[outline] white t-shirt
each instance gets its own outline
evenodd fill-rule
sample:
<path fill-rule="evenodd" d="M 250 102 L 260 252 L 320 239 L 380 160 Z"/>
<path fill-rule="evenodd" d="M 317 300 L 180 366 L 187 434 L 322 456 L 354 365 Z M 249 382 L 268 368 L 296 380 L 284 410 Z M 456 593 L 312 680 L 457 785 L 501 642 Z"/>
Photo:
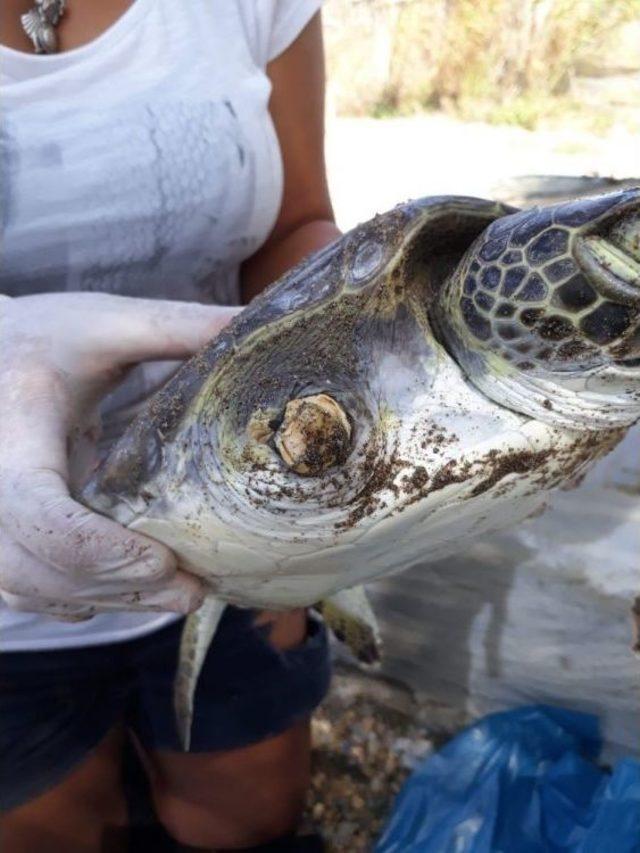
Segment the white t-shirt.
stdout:
<path fill-rule="evenodd" d="M 0 145 L 3 241 L 0 293 L 16 296 L 38 293 L 80 290 L 226 304 L 239 303 L 238 266 L 264 242 L 277 217 L 282 195 L 282 164 L 276 135 L 267 107 L 271 87 L 265 65 L 289 46 L 319 7 L 321 0 L 137 0 L 105 33 L 81 48 L 53 55 L 26 54 L 1 46 L 2 118 Z M 115 642 L 148 633 L 178 618 L 173 614 L 100 614 L 87 622 L 72 624 L 37 615 L 13 612 L 0 604 L 0 645 L 3 650 L 39 649 Z M 105 438 L 115 438 L 143 398 L 161 384 L 176 365 L 165 362 L 138 368 L 104 406 Z"/>

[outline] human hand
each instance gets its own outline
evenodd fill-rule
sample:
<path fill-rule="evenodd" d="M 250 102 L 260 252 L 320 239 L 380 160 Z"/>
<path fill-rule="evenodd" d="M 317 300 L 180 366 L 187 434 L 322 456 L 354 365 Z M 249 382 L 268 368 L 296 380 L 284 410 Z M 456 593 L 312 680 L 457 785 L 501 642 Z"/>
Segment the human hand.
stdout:
<path fill-rule="evenodd" d="M 11 608 L 71 619 L 83 619 L 103 610 L 174 610 L 183 614 L 197 608 L 203 595 L 198 579 L 178 569 L 173 555 L 165 546 L 86 509 L 69 495 L 69 441 L 74 430 L 89 423 L 101 397 L 138 361 L 183 358 L 195 353 L 241 309 L 91 293 L 61 293 L 11 298 L 0 296 L 0 596 Z"/>

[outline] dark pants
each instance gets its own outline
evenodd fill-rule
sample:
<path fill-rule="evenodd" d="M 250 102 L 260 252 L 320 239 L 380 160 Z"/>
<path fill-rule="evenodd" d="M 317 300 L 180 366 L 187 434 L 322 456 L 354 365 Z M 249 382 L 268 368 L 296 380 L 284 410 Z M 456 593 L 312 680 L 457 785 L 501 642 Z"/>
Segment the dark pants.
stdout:
<path fill-rule="evenodd" d="M 183 621 L 132 641 L 97 646 L 47 651 L 12 652 L 0 654 L 0 809 L 12 809 L 61 782 L 118 721 L 124 720 L 147 749 L 180 750 L 173 707 L 173 684 Z M 196 691 L 190 752 L 210 752 L 243 747 L 281 733 L 312 712 L 326 694 L 330 679 L 330 665 L 326 632 L 323 625 L 310 617 L 307 638 L 302 645 L 285 651 L 274 648 L 267 639 L 268 628 L 254 626 L 255 612 L 229 607 L 225 612 L 204 663 Z"/>

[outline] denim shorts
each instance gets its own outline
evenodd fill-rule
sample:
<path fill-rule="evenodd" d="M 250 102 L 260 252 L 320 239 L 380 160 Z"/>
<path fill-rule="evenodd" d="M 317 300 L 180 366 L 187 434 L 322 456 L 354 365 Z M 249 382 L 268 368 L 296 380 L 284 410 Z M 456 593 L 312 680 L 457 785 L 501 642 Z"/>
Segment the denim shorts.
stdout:
<path fill-rule="evenodd" d="M 46 651 L 20 651 L 0 654 L 0 810 L 8 810 L 30 800 L 62 781 L 115 724 L 123 720 L 147 749 L 180 750 L 173 707 L 173 686 L 183 619 L 142 638 L 105 645 Z M 330 679 L 330 662 L 326 629 L 317 619 L 309 617 L 307 637 L 301 645 L 284 651 L 275 649 L 268 640 L 268 626 L 255 626 L 255 611 L 227 607 L 202 668 L 196 692 L 190 752 L 210 752 L 243 747 L 281 733 L 310 714 L 326 694 Z"/>

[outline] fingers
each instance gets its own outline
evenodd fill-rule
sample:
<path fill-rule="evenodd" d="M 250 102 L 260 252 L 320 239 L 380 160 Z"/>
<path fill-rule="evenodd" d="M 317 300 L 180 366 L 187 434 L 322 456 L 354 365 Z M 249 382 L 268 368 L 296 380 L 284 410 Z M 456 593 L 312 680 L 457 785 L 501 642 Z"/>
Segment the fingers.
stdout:
<path fill-rule="evenodd" d="M 3 472 L 0 476 L 0 514 L 6 531 L 11 530 L 11 539 L 22 547 L 16 558 L 25 559 L 24 552 L 46 566 L 51 566 L 76 589 L 82 588 L 83 598 L 115 598 L 121 604 L 136 608 L 174 610 L 181 613 L 190 612 L 198 607 L 202 596 L 201 583 L 194 577 L 178 570 L 172 553 L 162 545 L 88 510 L 69 497 L 64 481 L 55 471 L 40 470 L 21 472 Z M 43 595 L 53 595 L 54 590 L 47 590 Z M 20 594 L 22 590 L 10 589 L 12 593 Z"/>
<path fill-rule="evenodd" d="M 64 294 L 40 294 L 11 300 L 10 318 L 6 324 L 7 358 L 16 348 L 20 349 L 20 363 L 35 353 L 40 359 L 46 354 L 61 369 L 76 377 L 99 377 L 111 368 L 149 359 L 180 359 L 191 355 L 207 343 L 242 309 L 237 306 L 217 306 L 168 300 L 153 300 L 94 293 L 68 293 Z M 31 347 L 24 347 L 25 339 Z"/>
<path fill-rule="evenodd" d="M 71 578 L 50 565 L 38 559 L 10 538 L 5 531 L 0 530 L 0 587 L 3 599 L 11 608 L 76 620 L 90 617 L 97 612 L 118 611 L 160 611 L 175 610 L 176 596 L 181 596 L 183 584 L 194 585 L 194 593 L 188 598 L 188 608 L 178 610 L 182 613 L 190 612 L 198 607 L 201 601 L 198 581 L 180 571 L 161 589 L 150 592 L 131 590 L 122 592 L 105 590 L 104 585 L 95 581 L 91 575 Z"/>
<path fill-rule="evenodd" d="M 135 300 L 127 299 L 127 303 L 134 302 L 131 306 L 130 327 L 127 335 L 123 334 L 121 345 L 130 349 L 133 353 L 136 360 L 145 360 L 158 358 L 180 358 L 193 354 L 205 345 L 242 310 L 240 306 L 207 306 L 194 303 L 179 303 L 167 300 Z"/>
<path fill-rule="evenodd" d="M 0 598 L 12 610 L 50 616 L 66 622 L 76 622 L 85 621 L 92 618 L 96 611 L 93 607 L 84 607 L 66 602 L 32 596 L 21 596 L 1 591 Z"/>
<path fill-rule="evenodd" d="M 116 600 L 120 608 L 140 604 L 149 609 L 175 610 L 180 613 L 190 612 L 198 606 L 202 595 L 200 582 L 192 576 L 177 571 L 174 557 L 166 547 L 90 511 L 71 498 L 65 481 L 66 467 L 65 429 L 61 415 L 47 395 L 46 382 L 34 389 L 27 402 L 19 399 L 11 411 L 12 431 L 3 430 L 0 439 L 0 520 L 13 539 L 41 562 L 55 567 L 66 576 L 84 584 L 91 597 L 103 598 L 112 594 L 129 595 Z M 58 597 L 50 590 L 45 593 L 48 597 Z M 0 405 L 5 414 L 10 411 Z"/>
<path fill-rule="evenodd" d="M 115 612 L 176 612 L 170 608 L 163 605 L 161 593 L 154 597 L 158 603 L 152 604 L 148 603 L 152 597 L 144 598 L 138 601 L 127 595 L 97 598 L 92 600 L 76 592 L 77 597 L 71 600 L 55 597 L 50 598 L 36 595 L 20 595 L 0 590 L 0 597 L 9 608 L 19 611 L 51 616 L 66 621 L 84 621 L 91 618 L 98 613 Z M 186 611 L 182 615 L 188 615 Z"/>
<path fill-rule="evenodd" d="M 98 328 L 94 327 L 86 338 L 85 346 L 93 352 L 100 352 L 115 364 L 124 364 L 155 359 L 178 359 L 187 357 L 196 352 L 207 343 L 242 310 L 240 306 L 218 306 L 163 300 L 151 300 L 126 297 L 109 296 L 109 310 Z"/>
<path fill-rule="evenodd" d="M 0 486 L 0 512 L 5 528 L 10 530 L 14 538 L 34 555 L 71 575 L 90 572 L 107 584 L 132 588 L 142 582 L 151 587 L 167 581 L 175 571 L 175 561 L 168 550 L 102 516 L 92 513 L 69 496 L 63 479 L 57 472 L 39 469 L 20 472 L 4 471 Z"/>

